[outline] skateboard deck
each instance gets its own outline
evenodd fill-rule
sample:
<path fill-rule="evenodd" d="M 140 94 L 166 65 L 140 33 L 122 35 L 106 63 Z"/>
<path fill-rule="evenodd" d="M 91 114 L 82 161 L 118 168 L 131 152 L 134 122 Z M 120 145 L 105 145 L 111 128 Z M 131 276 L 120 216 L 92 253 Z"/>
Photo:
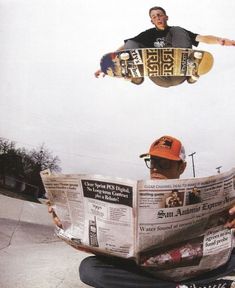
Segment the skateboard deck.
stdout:
<path fill-rule="evenodd" d="M 147 76 L 147 77 L 170 76 L 193 76 L 191 75 L 199 76 L 208 73 L 211 69 L 213 65 L 213 57 L 211 53 L 201 50 L 197 50 L 185 48 L 145 48 L 141 49 L 131 49 L 108 53 L 103 56 L 100 63 L 101 71 L 107 75 L 114 77 L 125 78 L 135 78 Z"/>

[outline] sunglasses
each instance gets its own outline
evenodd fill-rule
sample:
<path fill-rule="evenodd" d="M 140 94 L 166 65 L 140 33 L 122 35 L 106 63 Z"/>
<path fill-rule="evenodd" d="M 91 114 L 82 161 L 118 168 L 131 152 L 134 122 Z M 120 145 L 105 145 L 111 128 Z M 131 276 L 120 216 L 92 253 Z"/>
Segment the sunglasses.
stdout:
<path fill-rule="evenodd" d="M 172 165 L 177 162 L 178 163 L 182 162 L 180 161 L 171 160 L 163 158 L 157 157 L 152 157 L 150 158 L 145 158 L 144 160 L 146 165 L 148 169 L 158 169 L 167 170 L 171 169 Z"/>

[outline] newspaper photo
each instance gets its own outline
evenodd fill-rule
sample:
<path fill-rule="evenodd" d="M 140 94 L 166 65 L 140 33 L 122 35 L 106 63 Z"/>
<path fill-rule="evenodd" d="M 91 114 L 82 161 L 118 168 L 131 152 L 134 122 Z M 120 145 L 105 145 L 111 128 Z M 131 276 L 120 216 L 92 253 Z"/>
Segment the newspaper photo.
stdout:
<path fill-rule="evenodd" d="M 63 229 L 56 228 L 56 232 L 59 237 L 75 248 L 88 247 L 94 254 L 98 253 L 130 259 L 134 259 L 141 267 L 153 275 L 168 279 L 179 280 L 191 278 L 220 266 L 227 262 L 233 249 L 233 231 L 224 227 L 229 218 L 228 210 L 235 204 L 235 168 L 227 172 L 208 177 L 177 180 L 134 180 L 96 175 L 70 174 L 52 174 L 47 170 L 40 173 L 47 195 L 57 215 L 62 223 Z"/>

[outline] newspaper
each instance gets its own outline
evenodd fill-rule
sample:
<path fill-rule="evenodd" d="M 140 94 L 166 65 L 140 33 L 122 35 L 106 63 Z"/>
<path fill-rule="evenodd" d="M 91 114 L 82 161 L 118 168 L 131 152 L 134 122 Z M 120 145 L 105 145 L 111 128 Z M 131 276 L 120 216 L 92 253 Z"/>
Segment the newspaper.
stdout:
<path fill-rule="evenodd" d="M 229 217 L 228 210 L 235 202 L 235 167 L 227 172 L 208 177 L 177 180 L 134 180 L 110 177 L 106 177 L 99 175 L 71 174 L 52 174 L 47 170 L 40 173 L 49 199 L 62 223 L 63 229 L 56 229 L 57 235 L 72 246 L 79 249 L 88 247 L 94 253 L 101 253 L 133 260 L 144 269 L 155 276 L 176 281 L 191 278 L 220 266 L 227 262 L 233 249 L 233 231 L 224 227 Z"/>

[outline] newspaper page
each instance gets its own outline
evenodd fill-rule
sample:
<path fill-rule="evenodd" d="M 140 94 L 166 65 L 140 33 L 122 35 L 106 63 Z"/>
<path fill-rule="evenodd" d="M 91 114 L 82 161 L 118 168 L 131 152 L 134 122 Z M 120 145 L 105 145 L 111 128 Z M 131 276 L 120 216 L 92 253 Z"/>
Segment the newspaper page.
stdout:
<path fill-rule="evenodd" d="M 216 268 L 227 262 L 231 254 L 233 247 L 233 243 L 232 230 L 223 228 L 228 219 L 228 210 L 235 202 L 235 171 L 233 168 L 230 172 L 204 178 L 197 178 L 185 180 L 158 180 L 140 181 L 138 184 L 138 203 L 137 207 L 138 211 L 137 218 L 138 225 L 137 232 L 137 241 L 138 261 L 143 267 L 156 276 L 163 278 L 175 280 L 181 280 L 194 277 L 200 274 Z"/>
<path fill-rule="evenodd" d="M 128 258 L 133 257 L 139 265 L 155 276 L 176 281 L 191 278 L 220 266 L 227 262 L 233 248 L 233 230 L 223 228 L 228 219 L 228 209 L 235 204 L 235 168 L 230 171 L 209 177 L 178 180 L 142 180 L 138 181 L 97 175 L 52 175 L 42 172 L 42 179 L 49 198 L 55 210 L 63 225 L 63 229 L 57 231 L 58 236 L 74 247 L 90 247 L 94 253 L 101 252 L 110 255 Z"/>
<path fill-rule="evenodd" d="M 133 217 L 135 212 L 136 194 L 136 181 L 105 177 L 98 175 L 75 175 L 51 174 L 48 170 L 41 173 L 41 175 L 47 195 L 57 215 L 62 223 L 63 229 L 56 229 L 56 234 L 62 239 L 75 248 L 89 246 L 93 251 L 126 258 L 133 257 L 135 241 L 135 217 Z"/>

